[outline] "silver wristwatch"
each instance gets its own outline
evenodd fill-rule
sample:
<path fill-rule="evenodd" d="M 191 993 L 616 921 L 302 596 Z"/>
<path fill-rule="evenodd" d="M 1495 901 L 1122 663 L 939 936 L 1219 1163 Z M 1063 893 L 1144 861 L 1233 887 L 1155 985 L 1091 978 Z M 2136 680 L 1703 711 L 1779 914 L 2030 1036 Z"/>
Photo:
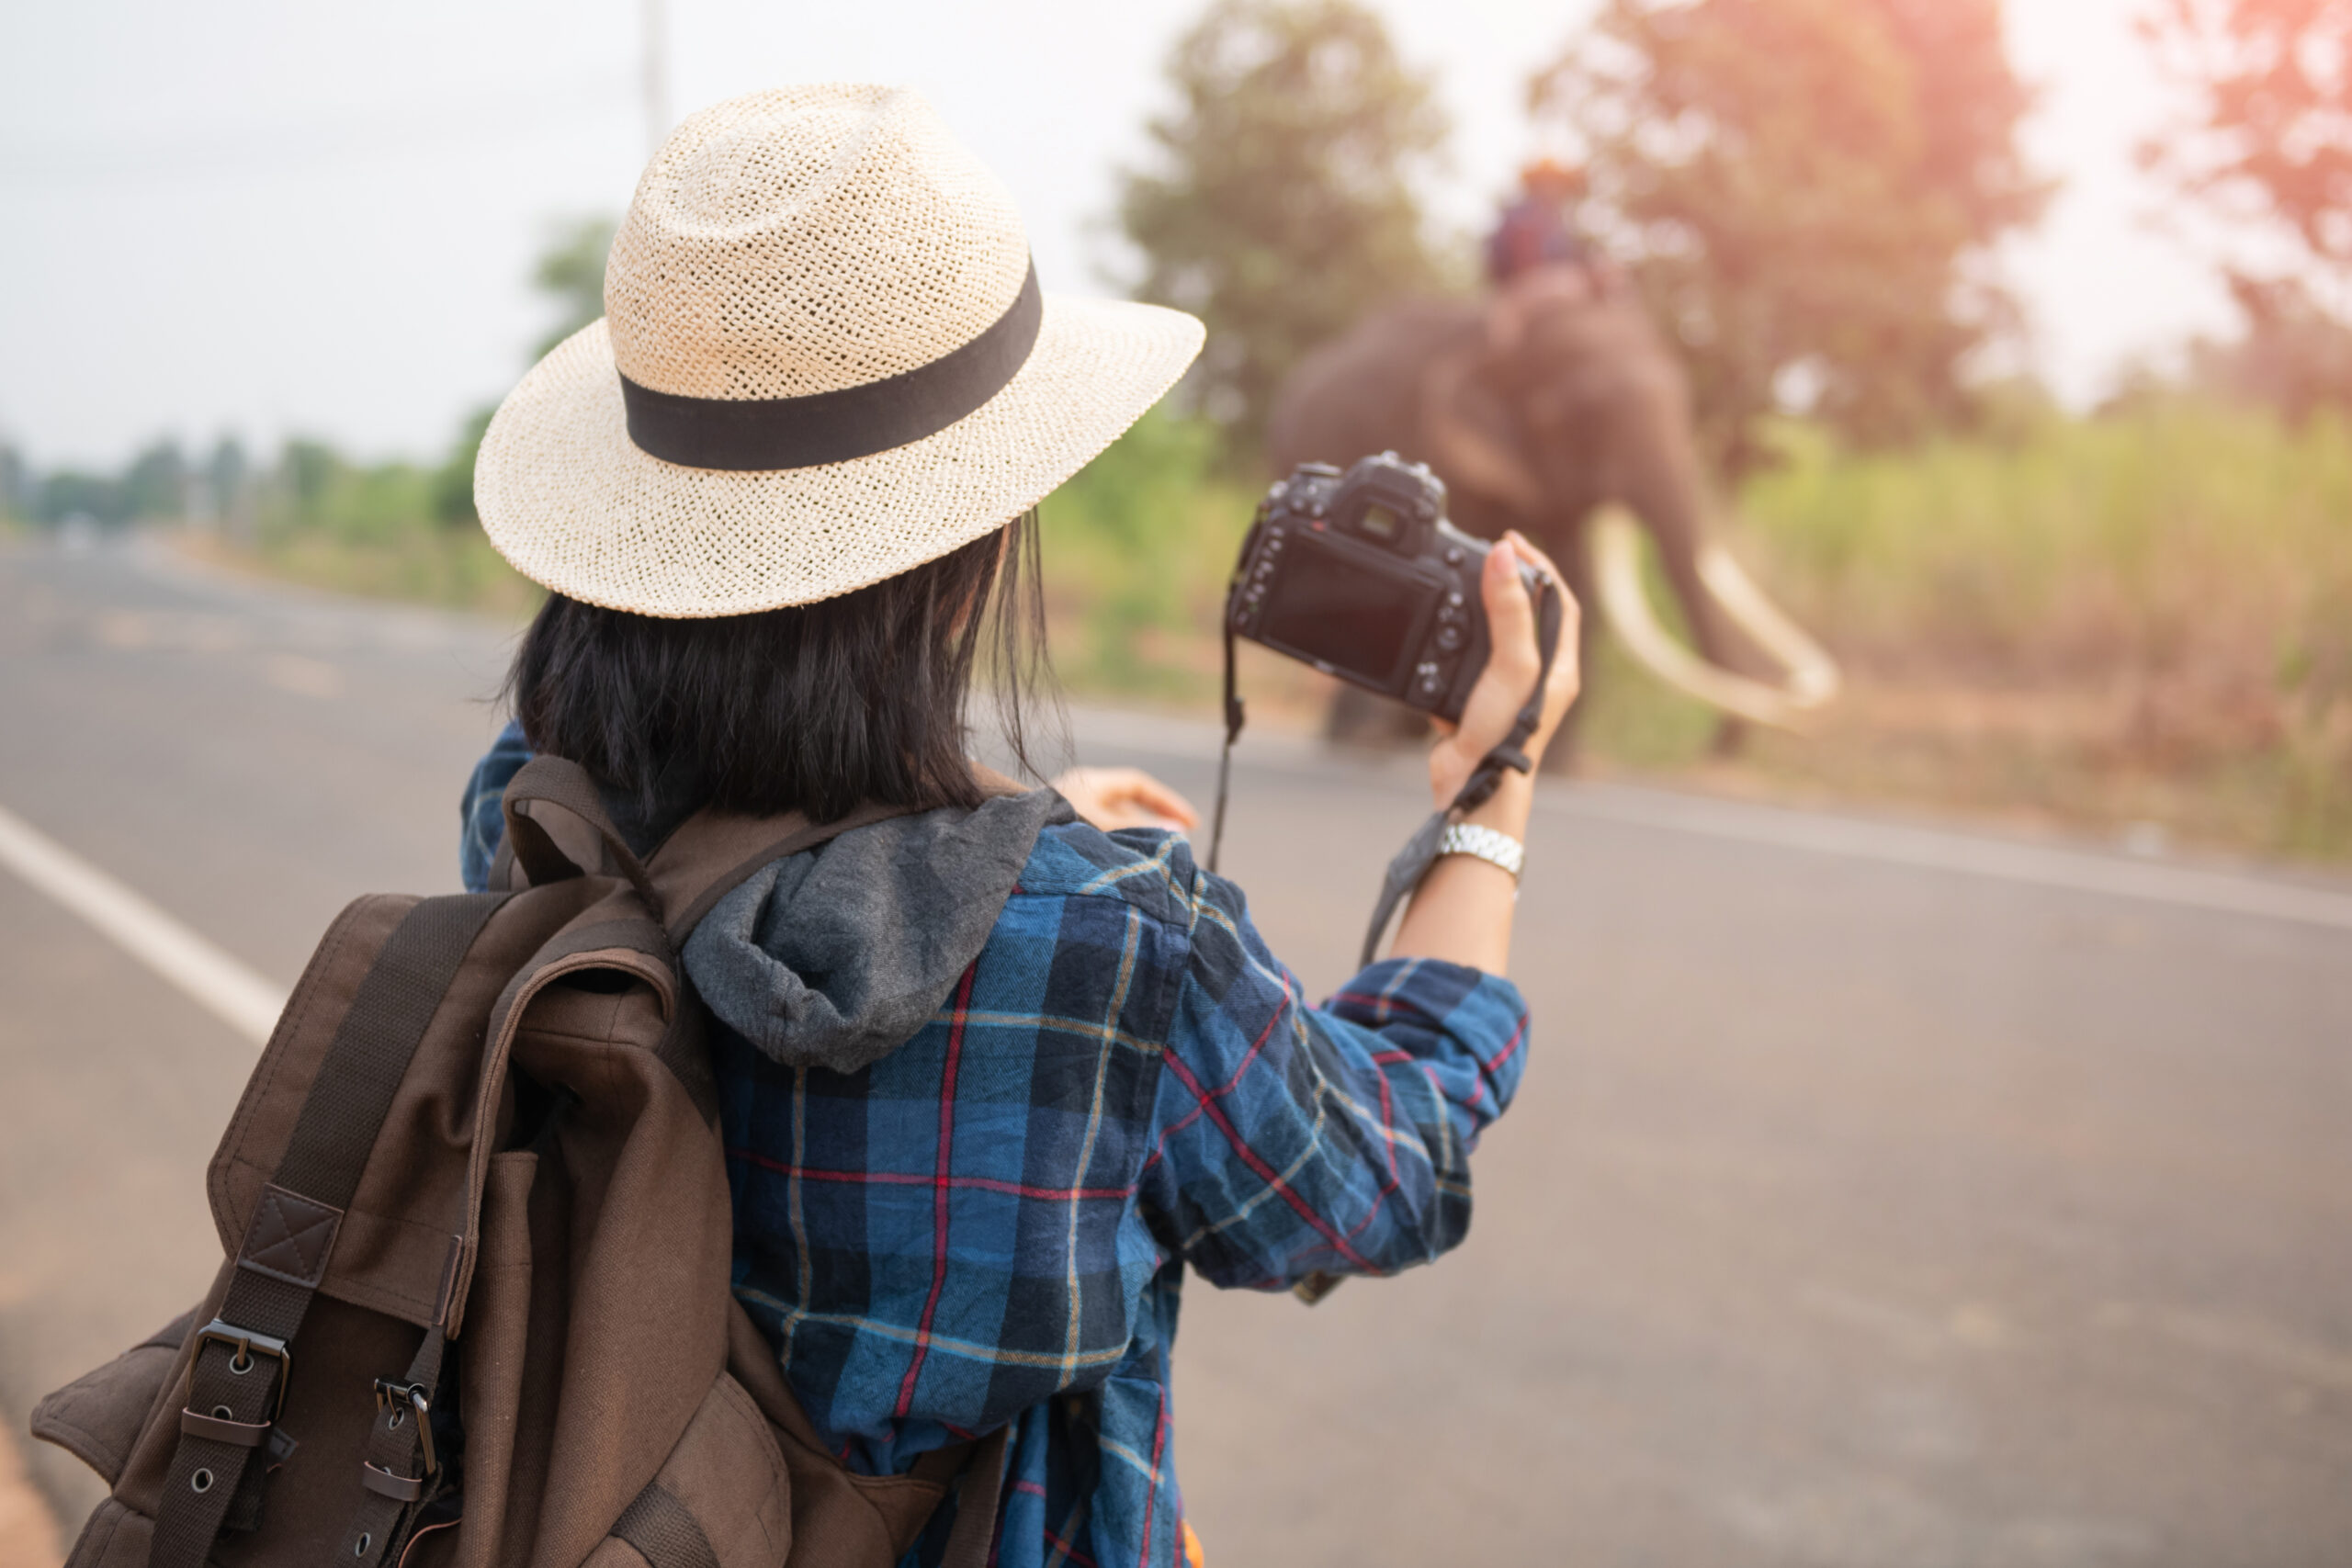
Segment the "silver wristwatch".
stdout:
<path fill-rule="evenodd" d="M 1521 874 L 1524 860 L 1524 845 L 1521 840 L 1494 829 L 1479 825 L 1458 822 L 1448 824 L 1442 831 L 1435 851 L 1437 856 L 1465 855 L 1485 861 L 1508 872 L 1515 880 Z"/>

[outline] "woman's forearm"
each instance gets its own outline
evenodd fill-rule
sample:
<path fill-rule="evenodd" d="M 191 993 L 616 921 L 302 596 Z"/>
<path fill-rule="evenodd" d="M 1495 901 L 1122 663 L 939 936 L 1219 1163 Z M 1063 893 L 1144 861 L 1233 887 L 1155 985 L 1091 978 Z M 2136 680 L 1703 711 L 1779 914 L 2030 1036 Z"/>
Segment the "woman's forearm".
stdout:
<path fill-rule="evenodd" d="M 1476 857 L 1457 854 L 1441 857 L 1433 863 L 1406 909 L 1389 956 L 1442 959 L 1499 976 L 1507 972 L 1517 892 L 1517 879 L 1499 867 Z M 1532 799 L 1532 783 L 1526 774 L 1508 773 L 1492 797 L 1465 818 L 1469 823 L 1493 828 L 1524 842 Z"/>
<path fill-rule="evenodd" d="M 1530 562 L 1555 586 L 1564 581 L 1549 558 L 1514 530 L 1488 552 L 1479 584 L 1494 649 L 1465 703 L 1461 718 L 1430 750 L 1431 800 L 1446 810 L 1484 758 L 1507 740 L 1538 763 L 1579 689 L 1579 611 L 1574 598 L 1557 587 L 1561 612 L 1556 648 L 1547 669 L 1538 648 L 1536 595 L 1521 588 L 1521 559 Z M 1441 856 L 1430 868 L 1403 917 L 1390 956 L 1440 958 L 1500 976 L 1507 969 L 1517 888 L 1513 874 L 1473 855 Z M 1525 773 L 1505 772 L 1494 795 L 1464 819 L 1524 841 L 1533 798 L 1533 780 Z M 1521 728 L 1520 717 L 1539 681 L 1540 715 L 1530 734 Z"/>

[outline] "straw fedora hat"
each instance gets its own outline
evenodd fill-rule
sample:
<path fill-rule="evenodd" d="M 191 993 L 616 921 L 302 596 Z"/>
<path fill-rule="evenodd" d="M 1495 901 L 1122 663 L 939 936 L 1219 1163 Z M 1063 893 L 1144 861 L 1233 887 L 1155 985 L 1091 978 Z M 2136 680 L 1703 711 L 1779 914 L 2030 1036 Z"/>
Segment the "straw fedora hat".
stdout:
<path fill-rule="evenodd" d="M 894 576 L 1003 526 L 1077 471 L 1165 393 L 1198 353 L 1204 332 L 1194 318 L 1159 307 L 1040 294 L 1020 219 L 1007 192 L 912 91 L 865 85 L 817 85 L 757 93 L 702 110 L 675 130 L 643 175 L 612 249 L 605 284 L 606 316 L 559 344 L 511 391 L 488 427 L 476 465 L 476 506 L 494 547 L 524 575 L 570 598 L 657 617 L 713 617 L 816 602 Z"/>

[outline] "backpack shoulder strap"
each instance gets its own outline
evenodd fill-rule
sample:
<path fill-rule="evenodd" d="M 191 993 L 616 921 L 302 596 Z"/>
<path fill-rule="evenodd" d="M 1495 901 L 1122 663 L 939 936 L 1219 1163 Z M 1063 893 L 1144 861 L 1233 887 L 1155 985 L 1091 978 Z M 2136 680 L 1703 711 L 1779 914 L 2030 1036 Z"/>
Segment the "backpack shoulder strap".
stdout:
<path fill-rule="evenodd" d="M 152 1568 L 198 1568 L 207 1559 L 237 1496 L 249 1495 L 247 1471 L 275 1427 L 291 1370 L 290 1346 L 322 1280 L 341 1223 L 403 1075 L 469 949 L 507 895 L 490 894 L 424 899 L 411 908 L 375 959 L 339 1025 L 272 1179 L 254 1210 L 216 1318 L 195 1333 L 189 1397 L 160 1502 L 151 1551 Z"/>
<path fill-rule="evenodd" d="M 530 759 L 507 784 L 502 802 L 505 832 L 487 881 L 492 889 L 514 886 L 516 869 L 530 885 L 540 886 L 582 874 L 612 874 L 626 878 L 651 906 L 654 901 L 643 865 L 612 823 L 592 778 L 576 762 L 544 753 Z"/>
<path fill-rule="evenodd" d="M 906 808 L 867 805 L 829 823 L 814 823 L 799 811 L 766 818 L 704 809 L 675 829 L 653 858 L 648 873 L 672 942 L 682 945 L 694 928 L 723 897 L 770 863 L 816 847 L 858 828 L 906 813 Z"/>
<path fill-rule="evenodd" d="M 852 830 L 911 812 L 910 807 L 868 803 L 832 821 L 817 823 L 799 812 L 761 818 L 705 808 L 680 826 L 653 856 L 646 871 L 673 942 L 680 945 L 717 902 L 761 869 L 777 860 L 812 849 Z M 973 772 L 984 793 L 992 797 L 1023 793 L 1020 784 L 977 763 Z"/>

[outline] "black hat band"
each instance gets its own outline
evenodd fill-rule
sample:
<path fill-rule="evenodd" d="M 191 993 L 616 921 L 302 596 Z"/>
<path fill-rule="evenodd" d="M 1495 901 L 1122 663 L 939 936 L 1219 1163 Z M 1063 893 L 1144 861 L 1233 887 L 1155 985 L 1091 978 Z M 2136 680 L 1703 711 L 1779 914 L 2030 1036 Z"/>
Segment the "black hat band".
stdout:
<path fill-rule="evenodd" d="M 979 334 L 937 360 L 884 379 L 831 391 L 788 398 L 750 400 L 687 397 L 648 389 L 621 375 L 628 433 L 634 446 L 657 458 L 688 468 L 737 471 L 777 470 L 820 466 L 865 457 L 926 438 L 967 417 L 1001 391 L 1026 363 L 1042 326 L 1042 302 L 1033 259 L 1017 297 L 1004 314 Z"/>

